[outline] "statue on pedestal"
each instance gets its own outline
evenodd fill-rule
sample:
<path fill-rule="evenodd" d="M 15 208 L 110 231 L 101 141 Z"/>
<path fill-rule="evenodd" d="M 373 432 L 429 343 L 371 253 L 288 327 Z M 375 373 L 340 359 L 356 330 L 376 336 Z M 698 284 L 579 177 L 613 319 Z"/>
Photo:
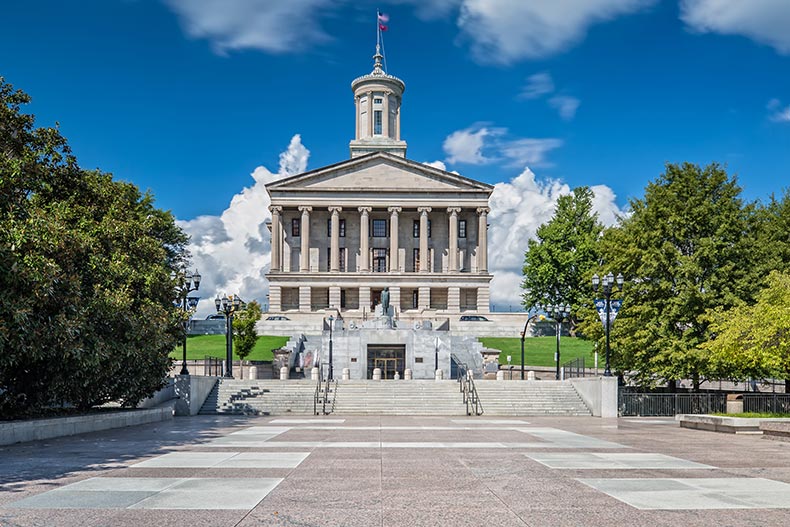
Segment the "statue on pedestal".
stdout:
<path fill-rule="evenodd" d="M 390 294 L 388 288 L 389 287 L 385 287 L 381 294 L 381 299 L 382 311 L 385 317 L 388 315 L 390 303 Z"/>

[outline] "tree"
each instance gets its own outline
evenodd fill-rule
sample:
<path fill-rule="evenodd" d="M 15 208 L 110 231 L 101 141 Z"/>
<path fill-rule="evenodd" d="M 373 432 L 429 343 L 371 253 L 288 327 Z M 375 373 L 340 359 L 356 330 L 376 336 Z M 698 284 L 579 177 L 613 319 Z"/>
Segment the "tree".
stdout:
<path fill-rule="evenodd" d="M 33 116 L 22 114 L 22 106 L 31 99 L 0 79 L 0 414 L 10 416 L 30 413 L 54 403 L 69 403 L 82 408 L 112 400 L 131 406 L 161 387 L 169 367 L 168 354 L 181 336 L 180 312 L 172 303 L 176 289 L 171 274 L 185 263 L 187 239 L 170 213 L 155 209 L 151 195 L 142 195 L 134 185 L 115 181 L 109 174 L 81 169 L 57 129 L 35 129 Z"/>
<path fill-rule="evenodd" d="M 701 344 L 701 349 L 708 352 L 711 369 L 723 377 L 742 380 L 772 377 L 785 379 L 785 391 L 790 393 L 790 274 L 773 271 L 769 276 L 765 287 L 757 296 L 757 302 L 753 305 L 741 305 L 728 310 L 718 310 L 714 315 L 711 329 L 715 336 L 712 340 Z"/>
<path fill-rule="evenodd" d="M 633 372 L 635 380 L 642 385 L 651 385 L 663 379 L 673 383 L 679 379 L 692 378 L 696 387 L 706 370 L 705 356 L 698 346 L 711 337 L 708 309 L 728 308 L 753 295 L 757 283 L 750 257 L 755 252 L 750 232 L 754 207 L 741 202 L 739 185 L 716 163 L 703 167 L 685 162 L 681 165 L 668 164 L 664 173 L 647 186 L 644 198 L 631 200 L 631 214 L 617 227 L 607 230 L 602 240 L 603 271 L 622 272 L 626 278 L 623 307 L 612 329 L 613 360 L 616 370 Z M 591 336 L 600 336 L 602 332 L 598 321 L 590 317 L 582 329 Z"/>
<path fill-rule="evenodd" d="M 236 354 L 242 362 L 253 350 L 258 339 L 256 324 L 260 320 L 262 313 L 260 304 L 256 301 L 252 301 L 247 303 L 244 309 L 234 316 L 233 321 L 233 342 Z"/>
<path fill-rule="evenodd" d="M 571 327 L 575 327 L 579 307 L 588 302 L 588 292 L 584 285 L 599 261 L 599 238 L 603 229 L 591 207 L 594 195 L 589 187 L 579 187 L 573 190 L 573 194 L 559 197 L 553 218 L 538 228 L 536 234 L 536 240 L 529 240 L 523 270 L 524 279 L 522 283 L 524 303 L 528 308 L 538 303 L 569 303 L 572 309 Z"/>

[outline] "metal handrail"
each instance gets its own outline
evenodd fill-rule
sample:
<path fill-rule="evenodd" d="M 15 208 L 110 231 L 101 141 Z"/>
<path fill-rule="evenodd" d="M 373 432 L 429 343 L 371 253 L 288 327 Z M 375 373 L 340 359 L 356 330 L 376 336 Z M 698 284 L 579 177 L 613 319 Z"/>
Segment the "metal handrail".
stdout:
<path fill-rule="evenodd" d="M 318 366 L 319 373 L 314 394 L 314 415 L 319 415 L 318 410 L 318 406 L 321 388 L 322 378 L 322 370 L 320 362 Z"/>
<path fill-rule="evenodd" d="M 478 393 L 474 384 L 473 373 L 469 368 L 467 364 L 459 361 L 455 355 L 451 355 L 451 359 L 455 361 L 458 373 L 458 379 L 460 391 L 463 395 L 463 401 L 466 406 L 466 415 L 474 415 L 478 416 L 483 414 L 483 410 Z"/>

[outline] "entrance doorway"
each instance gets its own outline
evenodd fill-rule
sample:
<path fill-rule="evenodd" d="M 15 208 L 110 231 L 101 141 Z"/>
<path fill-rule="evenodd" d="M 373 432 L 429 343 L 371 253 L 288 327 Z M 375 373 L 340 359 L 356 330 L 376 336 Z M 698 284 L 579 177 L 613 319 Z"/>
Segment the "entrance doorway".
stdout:
<path fill-rule="evenodd" d="M 382 379 L 393 379 L 396 373 L 403 377 L 405 366 L 405 345 L 368 345 L 368 379 L 373 379 L 373 369 L 380 368 L 382 372 Z"/>

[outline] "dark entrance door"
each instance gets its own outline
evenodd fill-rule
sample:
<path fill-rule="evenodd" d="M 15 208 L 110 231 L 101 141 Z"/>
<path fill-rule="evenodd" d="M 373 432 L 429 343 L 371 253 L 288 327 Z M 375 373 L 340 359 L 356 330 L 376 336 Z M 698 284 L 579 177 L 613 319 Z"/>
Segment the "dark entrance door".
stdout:
<path fill-rule="evenodd" d="M 396 372 L 403 378 L 405 366 L 405 345 L 368 345 L 368 358 L 367 362 L 368 370 L 367 379 L 373 379 L 373 369 L 378 368 L 382 369 L 382 379 L 393 379 Z"/>

